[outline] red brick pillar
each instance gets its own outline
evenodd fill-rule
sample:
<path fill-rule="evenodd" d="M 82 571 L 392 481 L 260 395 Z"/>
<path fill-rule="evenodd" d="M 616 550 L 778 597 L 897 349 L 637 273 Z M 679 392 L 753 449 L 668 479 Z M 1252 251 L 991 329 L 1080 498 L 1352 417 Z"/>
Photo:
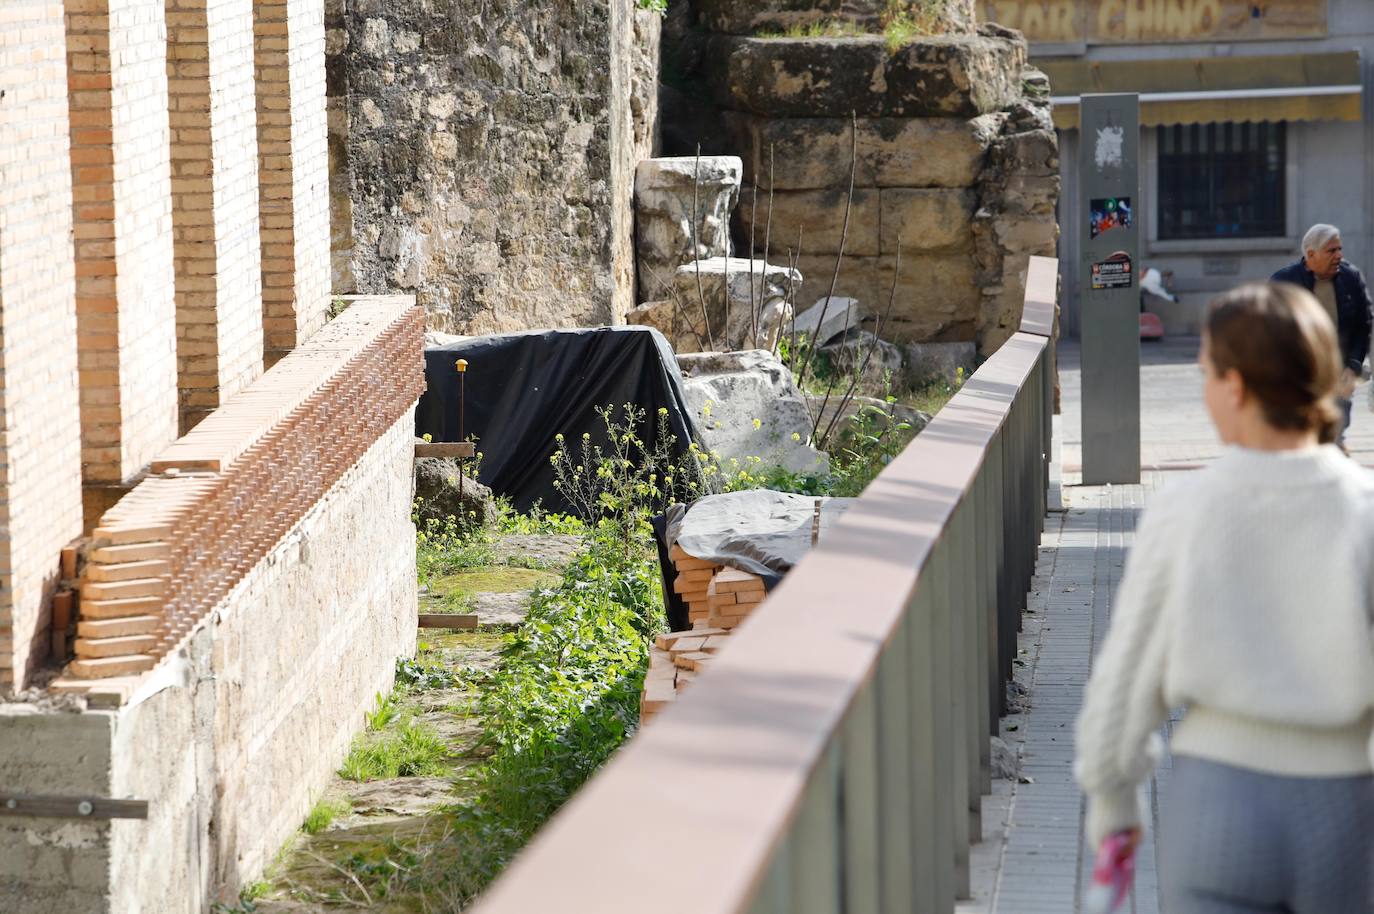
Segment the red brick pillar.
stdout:
<path fill-rule="evenodd" d="M 0 693 L 23 687 L 36 662 L 47 654 L 51 596 L 58 578 L 60 549 L 81 533 L 81 443 L 78 420 L 77 348 L 72 235 L 72 197 L 63 8 L 53 0 L 5 0 L 0 3 L 0 245 L 0 501 Z"/>
<path fill-rule="evenodd" d="M 263 364 L 263 324 L 252 0 L 166 0 L 173 209 L 176 260 L 177 352 L 182 430 L 186 430 L 262 373 Z"/>
<path fill-rule="evenodd" d="M 324 5 L 320 0 L 254 0 L 262 253 L 264 344 L 269 365 L 305 340 L 325 323 L 329 302 L 331 274 L 326 111 Z"/>
<path fill-rule="evenodd" d="M 81 392 L 82 468 L 86 489 L 86 521 L 88 528 L 124 492 L 127 485 L 177 433 L 176 315 L 174 289 L 165 26 L 162 4 L 145 0 L 66 0 L 66 17 L 78 333 Z"/>

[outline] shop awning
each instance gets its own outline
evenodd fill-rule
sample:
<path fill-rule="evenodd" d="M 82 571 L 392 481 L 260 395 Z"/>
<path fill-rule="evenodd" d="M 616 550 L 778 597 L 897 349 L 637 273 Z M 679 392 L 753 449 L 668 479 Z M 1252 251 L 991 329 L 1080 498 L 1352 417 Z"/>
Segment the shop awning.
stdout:
<path fill-rule="evenodd" d="M 1033 62 L 1049 75 L 1056 127 L 1075 130 L 1078 125 L 1078 101 L 1082 94 L 1136 91 L 1141 97 L 1141 126 L 1222 122 L 1330 120 L 1359 122 L 1362 118 L 1360 64 L 1358 51 L 1316 54 L 1115 61 L 1094 61 L 1081 58 L 1045 58 Z"/>

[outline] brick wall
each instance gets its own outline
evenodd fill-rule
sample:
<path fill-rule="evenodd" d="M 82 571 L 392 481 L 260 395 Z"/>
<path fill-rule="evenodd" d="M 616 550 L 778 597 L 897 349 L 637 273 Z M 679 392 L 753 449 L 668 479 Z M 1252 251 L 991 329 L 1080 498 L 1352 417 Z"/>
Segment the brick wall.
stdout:
<path fill-rule="evenodd" d="M 122 483 L 133 477 L 177 432 L 177 387 L 164 11 L 160 3 L 143 0 L 68 0 L 66 7 L 69 100 L 72 129 L 72 170 L 80 378 L 83 476 L 87 483 Z"/>
<path fill-rule="evenodd" d="M 178 368 L 182 429 L 188 428 L 263 371 L 263 324 L 252 0 L 167 0 L 168 61 L 174 230 L 176 243 Z"/>
<path fill-rule="evenodd" d="M 330 247 L 323 4 L 315 0 L 258 0 L 254 3 L 262 245 L 264 345 L 269 363 L 308 338 L 325 323 L 330 291 Z"/>
<path fill-rule="evenodd" d="M 23 685 L 34 662 L 46 653 L 49 598 L 58 573 L 59 549 L 81 533 L 80 438 L 75 418 L 78 408 L 77 354 L 72 237 L 72 207 L 63 8 L 56 0 L 4 0 L 0 9 L 0 201 L 0 417 L 0 692 Z"/>

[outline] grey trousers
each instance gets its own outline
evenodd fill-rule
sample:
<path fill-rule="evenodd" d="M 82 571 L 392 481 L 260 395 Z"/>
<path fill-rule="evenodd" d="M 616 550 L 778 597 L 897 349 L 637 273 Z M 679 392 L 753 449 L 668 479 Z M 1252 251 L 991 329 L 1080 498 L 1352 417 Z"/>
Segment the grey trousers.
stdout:
<path fill-rule="evenodd" d="M 1298 778 L 1269 775 L 1193 758 L 1176 756 L 1165 792 L 1158 842 L 1163 914 L 1249 914 L 1253 912 L 1288 912 L 1292 914 L 1374 914 L 1374 776 L 1334 778 Z"/>

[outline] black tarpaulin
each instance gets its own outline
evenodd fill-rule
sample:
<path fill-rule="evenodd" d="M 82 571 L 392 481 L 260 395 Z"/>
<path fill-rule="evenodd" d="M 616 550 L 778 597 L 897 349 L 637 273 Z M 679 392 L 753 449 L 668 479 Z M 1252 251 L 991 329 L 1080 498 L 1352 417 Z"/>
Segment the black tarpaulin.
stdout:
<path fill-rule="evenodd" d="M 467 360 L 464 418 L 466 436 L 475 437 L 482 457 L 478 478 L 522 512 L 539 503 L 547 510 L 566 511 L 572 509 L 555 489 L 550 457 L 556 449 L 555 435 L 561 433 L 573 443 L 588 432 L 595 443 L 605 444 L 605 426 L 596 408 L 631 403 L 647 413 L 640 435 L 649 451 L 657 447 L 657 410 L 665 407 L 680 456 L 697 434 L 682 393 L 682 380 L 672 350 L 661 333 L 648 327 L 627 326 L 587 329 L 538 331 L 469 338 L 425 350 L 427 390 L 419 400 L 416 415 L 417 435 L 429 434 L 434 441 L 462 441 L 459 429 L 459 379 L 454 365 L 459 358 Z"/>

